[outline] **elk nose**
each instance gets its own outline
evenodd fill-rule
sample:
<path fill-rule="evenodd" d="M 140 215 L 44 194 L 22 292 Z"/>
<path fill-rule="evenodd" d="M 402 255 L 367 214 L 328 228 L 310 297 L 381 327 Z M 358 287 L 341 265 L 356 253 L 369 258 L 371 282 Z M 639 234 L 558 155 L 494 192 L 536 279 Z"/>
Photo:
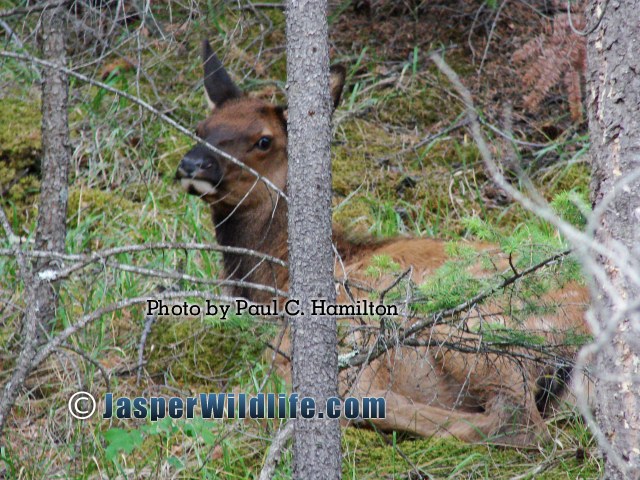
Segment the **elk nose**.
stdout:
<path fill-rule="evenodd" d="M 175 175 L 179 178 L 191 178 L 195 176 L 196 172 L 202 169 L 203 161 L 200 155 L 194 155 L 190 151 L 181 161 L 178 168 L 177 175 Z"/>

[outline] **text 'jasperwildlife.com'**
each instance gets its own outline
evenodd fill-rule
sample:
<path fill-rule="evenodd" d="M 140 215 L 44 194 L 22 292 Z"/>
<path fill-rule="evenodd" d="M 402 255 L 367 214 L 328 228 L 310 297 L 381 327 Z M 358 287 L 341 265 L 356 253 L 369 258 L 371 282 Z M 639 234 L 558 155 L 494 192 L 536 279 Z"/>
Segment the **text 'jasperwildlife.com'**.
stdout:
<path fill-rule="evenodd" d="M 330 397 L 319 406 L 314 398 L 301 396 L 296 393 L 289 394 L 261 393 L 253 395 L 242 393 L 201 393 L 195 396 L 179 397 L 137 397 L 115 396 L 112 392 L 107 392 L 101 402 L 101 415 L 103 419 L 142 419 L 149 418 L 152 422 L 166 418 L 179 419 L 189 419 L 198 418 L 218 420 L 227 419 L 249 419 L 328 418 L 332 419 L 343 418 L 349 420 L 386 418 L 386 400 L 381 397 L 348 397 L 344 398 Z M 94 396 L 87 392 L 81 391 L 72 395 L 68 402 L 68 410 L 74 418 L 83 420 L 92 417 L 98 410 L 98 404 Z"/>

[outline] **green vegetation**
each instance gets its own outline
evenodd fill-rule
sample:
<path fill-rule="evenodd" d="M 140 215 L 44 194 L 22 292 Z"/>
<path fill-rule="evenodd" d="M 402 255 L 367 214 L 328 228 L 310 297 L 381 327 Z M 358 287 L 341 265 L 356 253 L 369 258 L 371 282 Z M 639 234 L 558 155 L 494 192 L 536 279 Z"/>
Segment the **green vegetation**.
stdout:
<path fill-rule="evenodd" d="M 461 106 L 424 54 L 446 40 L 466 45 L 467 36 L 423 15 L 400 37 L 383 45 L 370 39 L 393 34 L 416 13 L 390 14 L 371 22 L 356 15 L 345 1 L 330 23 L 337 47 L 335 60 L 349 65 L 348 86 L 335 116 L 333 157 L 334 221 L 354 236 L 412 235 L 445 238 L 451 260 L 415 289 L 417 313 L 427 314 L 456 306 L 475 295 L 499 285 L 510 265 L 498 268 L 491 255 L 470 250 L 465 239 L 494 243 L 519 272 L 567 248 L 566 243 L 554 228 L 510 201 L 494 195 L 476 147 L 461 128 L 438 135 L 461 120 Z M 141 305 L 104 316 L 71 338 L 68 346 L 83 351 L 92 362 L 69 351 L 53 357 L 30 379 L 29 395 L 23 395 L 14 409 L 15 424 L 7 428 L 0 464 L 12 478 L 87 478 L 105 475 L 111 478 L 144 478 L 165 475 L 181 478 L 253 478 L 261 467 L 277 422 L 151 421 L 147 420 L 71 422 L 66 412 L 67 397 L 81 385 L 100 397 L 108 390 L 98 365 L 111 373 L 110 389 L 118 395 L 184 395 L 201 391 L 286 391 L 285 385 L 263 358 L 266 343 L 271 341 L 279 326 L 253 318 L 160 318 L 153 324 L 145 346 L 141 377 L 137 383 L 138 351 L 146 319 Z M 175 168 L 192 141 L 128 101 L 73 79 L 70 113 L 74 158 L 70 178 L 67 253 L 82 253 L 122 245 L 162 242 L 215 242 L 209 211 L 202 201 L 184 194 L 173 182 Z M 255 95 L 283 103 L 286 71 L 283 13 L 278 9 L 240 11 L 224 2 L 199 2 L 206 17 L 191 21 L 188 8 L 163 1 L 151 6 L 164 26 L 186 24 L 189 31 L 174 42 L 153 37 L 140 55 L 146 76 L 137 77 L 134 69 L 116 68 L 103 80 L 111 86 L 140 96 L 192 129 L 205 117 L 206 108 L 200 87 L 199 38 L 209 36 L 236 80 Z M 596 446 L 578 415 L 569 414 L 548 421 L 555 444 L 523 450 L 487 445 L 469 445 L 450 439 L 416 439 L 359 429 L 343 429 L 343 476 L 350 479 L 409 478 L 415 467 L 437 478 L 594 478 L 600 474 Z M 221 276 L 220 255 L 211 251 L 148 250 L 114 256 L 112 265 L 95 265 L 62 283 L 56 329 L 66 328 L 82 315 L 119 300 L 171 289 L 221 291 L 207 282 Z M 29 240 L 34 234 L 39 190 L 40 107 L 30 70 L 18 61 L 3 64 L 2 79 L 30 80 L 0 97 L 0 183 L 2 202 L 16 234 Z M 587 139 L 571 131 L 550 139 L 537 125 L 525 125 L 522 141 L 551 143 L 545 148 L 519 150 L 517 159 L 534 184 L 562 217 L 578 227 L 584 227 L 590 171 L 581 159 Z M 518 314 L 525 317 L 554 307 L 538 303 L 539 295 L 580 277 L 578 262 L 569 257 L 517 283 Z M 0 344 L 15 349 L 22 305 L 14 260 L 0 256 L 3 321 L 0 325 Z M 482 332 L 487 343 L 536 344 L 541 340 L 488 323 Z M 463 48 L 446 53 L 451 65 L 471 84 L 477 80 L 470 53 Z M 118 264 L 189 274 L 204 283 L 162 279 L 127 271 Z M 378 256 L 365 273 L 372 278 L 401 273 L 398 265 L 388 257 Z M 275 478 L 291 478 L 291 452 L 286 451 Z M 14 360 L 0 354 L 0 371 L 8 372 Z M 499 59 L 489 58 L 486 67 L 495 80 Z M 493 138 L 497 153 L 508 150 L 502 138 Z M 509 302 L 510 290 L 496 294 L 495 302 Z M 482 85 L 474 93 L 481 97 L 496 86 Z M 569 343 L 582 344 L 587 339 L 576 334 Z M 101 67 L 118 58 L 106 57 Z M 519 177 L 506 172 L 516 185 Z"/>
<path fill-rule="evenodd" d="M 20 228 L 28 218 L 33 218 L 36 214 L 36 207 L 33 201 L 33 196 L 39 189 L 39 181 L 38 177 L 40 149 L 40 133 L 41 117 L 38 104 L 13 98 L 0 98 L 0 131 L 0 193 L 6 198 L 7 214 L 15 230 L 25 234 L 25 229 Z"/>

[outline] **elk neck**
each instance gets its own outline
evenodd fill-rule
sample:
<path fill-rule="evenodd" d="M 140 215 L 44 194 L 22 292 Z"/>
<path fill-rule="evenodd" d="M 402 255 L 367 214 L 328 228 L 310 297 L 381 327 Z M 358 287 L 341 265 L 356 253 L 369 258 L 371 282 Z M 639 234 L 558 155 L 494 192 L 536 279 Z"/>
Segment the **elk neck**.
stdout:
<path fill-rule="evenodd" d="M 271 197 L 275 202 L 264 202 L 257 208 L 237 208 L 234 213 L 212 209 L 212 217 L 215 225 L 217 241 L 221 245 L 241 248 L 255 251 L 286 261 L 288 257 L 287 207 L 284 199 L 280 198 L 275 203 L 276 194 L 272 192 Z M 228 252 L 223 252 L 223 259 L 226 276 L 229 280 L 251 282 L 283 290 L 288 288 L 288 270 L 270 261 L 247 255 Z M 274 295 L 269 292 L 262 291 L 247 287 L 237 286 L 231 288 L 231 293 L 257 303 L 268 303 Z"/>

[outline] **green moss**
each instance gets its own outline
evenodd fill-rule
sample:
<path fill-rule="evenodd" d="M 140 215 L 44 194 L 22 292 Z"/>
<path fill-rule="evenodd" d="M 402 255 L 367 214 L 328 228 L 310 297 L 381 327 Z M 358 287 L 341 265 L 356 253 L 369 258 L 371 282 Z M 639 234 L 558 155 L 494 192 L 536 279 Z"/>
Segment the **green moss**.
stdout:
<path fill-rule="evenodd" d="M 413 478 L 410 474 L 415 466 L 434 478 L 510 478 L 531 470 L 530 478 L 542 479 L 577 478 L 597 478 L 599 471 L 596 459 L 589 457 L 583 460 L 577 459 L 576 450 L 569 448 L 550 456 L 550 452 L 534 450 L 520 450 L 487 445 L 479 445 L 466 444 L 451 438 L 413 439 L 401 440 L 401 436 L 387 435 L 387 441 L 373 431 L 361 429 L 350 428 L 343 431 L 343 450 L 344 454 L 343 473 L 344 478 L 372 479 L 387 478 Z M 393 445 L 394 443 L 413 464 L 409 464 Z M 535 468 L 542 463 L 546 468 L 539 471 Z"/>
<path fill-rule="evenodd" d="M 12 207 L 8 213 L 14 226 L 28 224 L 30 219 L 35 218 L 35 199 L 40 187 L 38 178 L 40 165 L 41 145 L 41 115 L 39 103 L 33 102 L 28 102 L 15 98 L 0 98 L 0 125 L 4 126 L 0 130 L 0 192 L 6 192 L 4 201 Z"/>
<path fill-rule="evenodd" d="M 183 385 L 207 385 L 210 389 L 212 381 L 233 378 L 241 371 L 249 366 L 259 358 L 265 347 L 265 342 L 270 341 L 275 331 L 273 327 L 267 324 L 242 321 L 213 322 L 196 318 L 191 319 L 161 318 L 154 326 L 148 342 L 151 353 L 147 369 L 152 374 L 167 373 Z"/>
<path fill-rule="evenodd" d="M 368 122 L 357 120 L 353 120 L 341 125 L 336 137 L 336 144 L 332 147 L 333 159 L 332 163 L 333 187 L 337 195 L 345 196 L 362 186 L 376 176 L 376 164 L 375 160 L 389 154 L 389 144 L 393 142 L 382 129 Z"/>
<path fill-rule="evenodd" d="M 116 214 L 125 211 L 134 213 L 140 210 L 140 205 L 126 198 L 119 191 L 108 191 L 93 189 L 84 187 L 71 187 L 69 192 L 68 205 L 68 216 L 72 218 L 78 215 L 92 215 L 106 213 Z"/>
<path fill-rule="evenodd" d="M 460 107 L 445 96 L 437 88 L 421 83 L 413 87 L 408 93 L 402 92 L 387 96 L 379 103 L 377 111 L 379 120 L 383 122 L 423 130 L 443 120 L 452 119 L 459 113 Z"/>
<path fill-rule="evenodd" d="M 379 235 L 386 236 L 408 233 L 452 238 L 465 232 L 462 220 L 467 214 L 483 212 L 493 219 L 499 215 L 505 216 L 502 208 L 488 211 L 480 194 L 481 185 L 486 179 L 480 167 L 478 151 L 473 143 L 449 139 L 433 142 L 416 150 L 407 147 L 406 142 L 417 143 L 417 138 L 410 139 L 389 133 L 378 124 L 354 118 L 340 125 L 336 136 L 337 144 L 333 149 L 333 184 L 340 206 L 334 218 L 340 224 L 346 227 L 358 226 Z M 502 222 L 507 226 L 516 219 L 510 219 Z"/>
<path fill-rule="evenodd" d="M 28 225 L 30 219 L 35 219 L 37 211 L 36 203 L 37 195 L 40 189 L 40 182 L 35 174 L 30 174 L 22 175 L 27 167 L 21 167 L 30 161 L 26 159 L 19 160 L 14 161 L 10 160 L 5 163 L 0 164 L 0 178 L 8 180 L 0 185 L 1 190 L 7 189 L 6 202 L 12 205 L 10 216 L 13 224 L 16 225 L 20 224 L 24 226 Z M 27 233 L 22 230 L 22 234 Z"/>
<path fill-rule="evenodd" d="M 16 161 L 27 158 L 32 163 L 39 157 L 41 148 L 41 111 L 38 103 L 28 102 L 15 98 L 0 98 L 0 125 L 4 125 L 0 132 L 0 158 Z"/>
<path fill-rule="evenodd" d="M 367 232 L 369 227 L 373 222 L 372 212 L 370 206 L 370 202 L 362 196 L 358 196 L 347 201 L 338 203 L 334 209 L 333 216 L 334 222 L 346 229 L 357 237 L 359 233 L 363 234 Z"/>

